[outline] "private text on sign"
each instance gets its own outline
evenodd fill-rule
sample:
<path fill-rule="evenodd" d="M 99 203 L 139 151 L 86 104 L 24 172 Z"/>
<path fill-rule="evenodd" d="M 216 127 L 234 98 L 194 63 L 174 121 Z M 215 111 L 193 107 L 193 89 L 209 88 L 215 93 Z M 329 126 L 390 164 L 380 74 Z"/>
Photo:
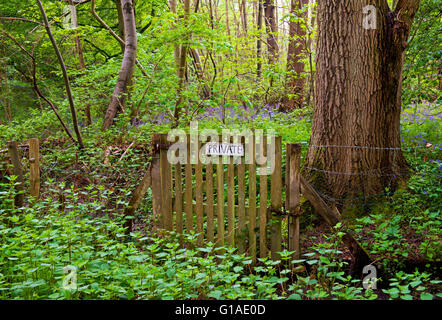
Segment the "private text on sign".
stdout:
<path fill-rule="evenodd" d="M 244 148 L 242 144 L 219 143 L 218 143 L 207 143 L 205 146 L 205 154 L 207 155 L 228 156 L 244 156 Z"/>

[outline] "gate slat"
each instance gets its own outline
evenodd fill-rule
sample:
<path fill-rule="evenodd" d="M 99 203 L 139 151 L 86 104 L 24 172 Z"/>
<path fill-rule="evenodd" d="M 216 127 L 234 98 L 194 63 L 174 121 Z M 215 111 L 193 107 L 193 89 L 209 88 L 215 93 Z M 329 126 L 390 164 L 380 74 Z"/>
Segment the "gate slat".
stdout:
<path fill-rule="evenodd" d="M 198 246 L 202 246 L 204 237 L 203 220 L 203 184 L 202 167 L 202 163 L 199 157 L 200 143 L 198 143 L 197 161 L 196 168 L 196 186 L 195 190 L 196 210 L 196 230 L 199 234 L 197 242 Z"/>
<path fill-rule="evenodd" d="M 187 139 L 187 159 L 185 167 L 185 202 L 186 224 L 186 232 L 189 233 L 193 230 L 193 198 L 192 185 L 193 187 L 192 180 L 192 166 L 190 162 L 190 137 L 188 134 Z"/>
<path fill-rule="evenodd" d="M 210 243 L 214 241 L 214 201 L 213 178 L 213 165 L 211 161 L 206 165 L 206 184 L 207 206 L 207 214 L 206 212 L 207 220 L 207 239 Z"/>
<path fill-rule="evenodd" d="M 218 160 L 216 176 L 217 174 L 217 244 L 220 246 L 224 246 L 224 233 L 225 229 L 224 214 L 224 208 L 225 204 L 224 199 L 224 167 L 222 163 L 222 157 L 219 157 Z"/>
<path fill-rule="evenodd" d="M 286 194 L 290 195 L 287 205 L 289 212 L 295 214 L 295 216 L 289 217 L 289 251 L 295 251 L 292 258 L 299 259 L 300 257 L 300 220 L 299 216 L 300 208 L 299 206 L 300 202 L 300 170 L 299 172 L 301 157 L 301 144 L 287 144 L 287 157 L 289 165 L 289 174 L 286 179 L 288 181 L 286 190 Z"/>
<path fill-rule="evenodd" d="M 255 152 L 255 136 L 248 138 L 251 139 L 251 143 L 249 143 L 250 147 L 250 154 L 251 160 L 249 166 L 249 251 L 252 258 L 253 263 L 257 262 L 256 261 L 256 235 L 255 231 L 256 225 L 256 175 Z"/>
<path fill-rule="evenodd" d="M 182 189 L 183 191 L 182 184 L 182 172 L 181 163 L 179 162 L 174 166 L 175 180 L 175 203 L 176 223 L 177 233 L 179 234 L 183 234 L 183 198 Z"/>
<path fill-rule="evenodd" d="M 228 244 L 233 246 L 235 242 L 234 239 L 235 235 L 234 224 L 235 211 L 234 209 L 235 203 L 234 190 L 235 192 L 234 181 L 234 171 L 233 158 L 228 156 L 227 175 L 227 199 L 228 213 L 227 211 L 228 217 L 228 231 L 227 238 Z M 232 141 L 227 141 L 230 142 Z"/>
<path fill-rule="evenodd" d="M 238 237 L 237 241 L 239 253 L 245 253 L 245 243 L 244 230 L 246 218 L 245 205 L 245 169 L 244 158 L 242 158 L 240 164 L 238 164 Z"/>
<path fill-rule="evenodd" d="M 160 152 L 161 183 L 162 199 L 162 218 L 163 226 L 167 231 L 172 231 L 173 227 L 172 197 L 171 165 L 167 158 L 167 149 L 161 149 Z M 167 142 L 167 135 L 161 135 L 161 143 L 165 145 Z"/>
<path fill-rule="evenodd" d="M 267 217 L 268 189 L 268 178 L 266 174 L 261 174 L 259 180 L 260 178 L 260 202 L 259 223 L 259 227 L 260 257 L 265 258 L 268 252 L 267 241 Z M 265 156 L 266 158 L 267 154 L 267 137 L 261 137 L 260 148 L 260 154 Z M 260 165 L 261 168 L 267 168 L 267 163 L 265 163 Z"/>

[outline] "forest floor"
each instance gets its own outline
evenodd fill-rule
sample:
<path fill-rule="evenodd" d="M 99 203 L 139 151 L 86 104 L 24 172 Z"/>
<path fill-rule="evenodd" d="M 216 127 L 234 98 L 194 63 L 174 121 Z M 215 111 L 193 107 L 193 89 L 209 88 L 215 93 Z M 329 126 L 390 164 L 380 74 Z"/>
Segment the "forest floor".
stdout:
<path fill-rule="evenodd" d="M 190 287 L 178 292 L 164 288 L 157 282 L 174 284 L 178 279 L 167 276 L 170 257 L 168 239 L 162 239 L 161 249 L 148 249 L 157 242 L 152 228 L 152 197 L 149 189 L 136 215 L 132 234 L 137 236 L 131 240 L 126 240 L 120 224 L 122 211 L 129 201 L 131 193 L 147 169 L 151 154 L 150 142 L 153 132 L 164 130 L 146 123 L 135 126 L 115 140 L 107 141 L 98 134 L 88 142 L 88 148 L 81 152 L 63 138 L 41 138 L 42 170 L 42 195 L 37 212 L 34 205 L 27 203 L 22 219 L 2 224 L 2 237 L 9 235 L 0 255 L 0 295 L 22 297 L 31 294 L 20 286 L 43 286 L 37 296 L 56 298 L 117 298 L 121 293 L 136 298 L 197 298 L 238 297 L 273 298 L 290 297 L 295 299 L 336 298 L 352 299 L 363 296 L 360 288 L 351 286 L 346 279 L 351 256 L 338 237 L 336 230 L 332 231 L 313 213 L 307 211 L 301 220 L 302 236 L 302 252 L 307 254 L 296 272 L 287 277 L 284 267 L 275 267 L 268 261 L 261 261 L 253 272 L 250 266 L 240 272 L 240 267 L 244 260 L 232 253 L 212 271 L 200 289 Z M 409 180 L 408 187 L 382 198 L 371 199 L 368 213 L 349 222 L 349 227 L 356 233 L 358 241 L 368 250 L 383 279 L 374 293 L 378 299 L 415 298 L 439 297 L 441 290 L 441 195 L 441 109 L 428 105 L 406 108 L 402 119 L 403 145 L 416 147 L 405 153 L 416 174 Z M 44 233 L 30 233 L 25 241 L 21 229 L 25 230 L 42 228 L 58 236 L 57 244 L 65 243 L 67 239 L 59 229 L 70 230 L 69 245 L 59 247 L 54 261 L 47 264 L 57 266 L 48 273 L 59 274 L 66 261 L 76 260 L 83 272 L 84 289 L 73 296 L 54 290 L 58 280 L 52 280 L 43 267 L 50 255 L 42 244 L 51 242 L 43 239 Z M 242 114 L 228 126 L 242 126 L 262 121 L 262 126 L 275 128 L 285 142 L 300 142 L 307 145 L 310 122 L 309 116 L 296 113 L 287 116 L 271 110 L 263 116 L 247 117 Z M 102 256 L 101 261 L 115 272 L 127 268 L 136 278 L 140 276 L 156 279 L 149 294 L 134 280 L 122 280 L 115 275 L 111 275 L 115 289 L 101 283 L 101 273 L 94 263 L 99 260 L 84 257 L 89 247 L 94 247 L 93 256 Z M 43 215 L 49 221 L 65 221 L 58 215 L 75 216 L 73 226 L 68 218 L 61 227 L 56 224 L 42 226 L 43 221 L 34 221 L 32 217 Z M 164 268 L 159 271 L 138 270 L 139 265 L 132 263 L 142 259 L 148 250 L 153 250 L 148 256 L 152 257 L 158 254 L 157 260 L 144 264 L 147 269 Z M 183 265 L 184 270 L 205 269 L 204 265 L 211 263 L 211 253 L 206 253 L 203 260 Z M 3 205 L 10 202 L 12 190 L 3 183 L 1 193 L 3 201 L 0 208 L 3 215 L 12 209 Z M 253 295 L 248 283 L 252 275 L 256 277 L 252 286 L 265 287 L 261 296 Z M 37 261 L 43 263 L 38 274 L 31 273 L 33 281 L 28 282 L 26 274 Z M 23 258 L 34 253 L 35 247 L 43 253 L 29 265 Z M 218 271 L 221 278 L 233 277 L 231 281 L 223 284 L 213 279 Z M 125 253 L 119 258 L 109 255 L 113 247 Z M 75 231 L 81 221 L 89 224 L 83 232 Z M 13 238 L 24 243 L 21 251 L 16 247 Z M 186 276 L 199 281 L 193 271 Z M 236 266 L 235 276 L 230 273 L 232 264 Z M 72 242 L 78 242 L 76 249 L 69 249 Z M 24 146 L 22 156 L 27 159 L 27 148 Z M 101 236 L 104 242 L 97 247 L 97 241 Z M 286 126 L 297 118 L 296 126 Z M 262 276 L 257 270 L 266 270 L 267 274 Z M 135 244 L 137 251 L 131 251 L 131 243 Z M 204 120 L 202 115 L 202 126 L 210 126 Z M 26 172 L 29 166 L 25 159 L 24 163 Z M 98 291 L 96 283 L 103 288 Z M 12 264 L 17 259 L 22 263 Z M 146 239 L 142 246 L 140 239 Z"/>

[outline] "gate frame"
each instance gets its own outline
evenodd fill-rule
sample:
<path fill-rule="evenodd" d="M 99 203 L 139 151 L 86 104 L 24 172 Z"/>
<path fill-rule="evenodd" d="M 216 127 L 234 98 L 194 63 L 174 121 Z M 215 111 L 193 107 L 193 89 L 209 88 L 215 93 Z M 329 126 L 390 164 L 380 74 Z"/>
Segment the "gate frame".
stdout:
<path fill-rule="evenodd" d="M 190 136 L 187 134 L 187 164 L 170 164 L 167 157 L 169 147 L 178 141 L 172 142 L 168 141 L 168 134 L 157 134 L 152 139 L 153 151 L 151 171 L 154 221 L 158 221 L 158 227 L 167 231 L 175 231 L 181 235 L 184 229 L 198 233 L 197 245 L 201 246 L 205 240 L 215 242 L 215 220 L 224 227 L 216 231 L 216 244 L 222 247 L 225 243 L 237 247 L 240 253 L 246 252 L 246 241 L 239 241 L 236 236 L 235 219 L 240 231 L 248 225 L 248 235 L 244 238 L 249 239 L 249 254 L 255 264 L 257 257 L 257 248 L 259 244 L 260 257 L 265 259 L 269 254 L 274 261 L 280 258 L 278 252 L 282 251 L 282 221 L 286 216 L 288 220 L 288 250 L 294 252 L 292 256 L 295 260 L 300 258 L 300 236 L 299 217 L 301 213 L 300 206 L 300 166 L 301 144 L 286 144 L 286 173 L 285 182 L 282 173 L 282 137 L 272 137 L 270 141 L 275 143 L 274 170 L 269 179 L 267 175 L 256 176 L 255 147 L 256 135 L 251 136 L 253 142 L 251 151 L 253 157 L 251 165 L 242 160 L 239 164 L 235 164 L 231 156 L 228 163 L 202 164 L 198 155 L 196 164 L 190 164 Z M 249 206 L 246 206 L 246 185 L 245 174 L 247 165 L 249 173 Z M 231 135 L 229 142 L 238 141 L 245 145 L 244 135 Z M 269 141 L 270 136 L 260 136 L 264 144 L 264 154 Z M 260 182 L 259 194 L 261 200 L 256 204 L 257 194 L 256 181 Z M 208 140 L 204 142 L 198 141 L 197 155 L 205 143 L 214 141 Z M 269 219 L 275 220 L 270 229 L 270 240 L 267 236 Z M 213 176 L 214 166 L 218 172 L 222 167 L 223 175 Z M 283 208 L 282 193 L 285 185 L 285 207 L 287 211 Z M 224 187 L 227 183 L 227 202 L 225 202 Z M 203 164 L 206 169 L 206 179 L 203 179 Z M 266 193 L 270 183 L 270 198 Z M 207 221 L 207 227 L 204 231 L 204 217 Z M 179 184 L 175 181 L 183 180 L 184 173 L 184 184 Z M 203 191 L 208 196 L 205 202 L 203 198 Z M 222 142 L 222 135 L 218 135 L 218 142 Z M 233 183 L 236 176 L 239 183 Z M 235 189 L 239 191 L 235 198 Z M 186 215 L 186 224 L 182 222 Z M 256 242 L 258 234 L 260 243 Z M 221 155 L 217 161 L 223 160 Z M 217 201 L 215 205 L 215 190 Z M 207 179 L 210 174 L 213 178 Z M 246 214 L 247 210 L 249 214 L 248 219 Z M 227 212 L 227 220 L 224 213 Z M 258 222 L 259 228 L 255 227 Z"/>

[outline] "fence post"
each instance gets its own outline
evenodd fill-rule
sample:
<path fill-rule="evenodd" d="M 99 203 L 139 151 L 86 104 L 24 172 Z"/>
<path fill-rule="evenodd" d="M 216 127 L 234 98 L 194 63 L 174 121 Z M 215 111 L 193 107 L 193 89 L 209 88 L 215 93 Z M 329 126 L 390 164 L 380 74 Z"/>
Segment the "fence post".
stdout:
<path fill-rule="evenodd" d="M 30 174 L 30 193 L 32 197 L 36 200 L 38 200 L 40 193 L 40 161 L 39 144 L 39 140 L 35 138 L 29 139 L 29 152 Z"/>
<path fill-rule="evenodd" d="M 274 166 L 274 171 L 271 176 L 271 188 L 270 192 L 271 204 L 271 208 L 276 211 L 280 211 L 282 206 L 282 141 L 282 137 L 274 137 L 275 149 L 275 155 L 270 155 L 275 163 Z M 282 251 L 282 243 L 281 245 L 282 238 L 281 227 L 282 221 L 281 217 L 279 217 L 272 215 L 271 218 L 273 220 L 271 228 L 271 256 L 272 260 L 276 260 L 280 259 L 280 254 L 278 253 Z"/>
<path fill-rule="evenodd" d="M 289 251 L 295 251 L 292 258 L 299 259 L 300 257 L 300 223 L 299 219 L 300 209 L 300 170 L 301 148 L 301 144 L 287 144 L 288 174 L 286 187 L 287 185 L 286 195 L 289 214 Z"/>
<path fill-rule="evenodd" d="M 156 228 L 160 223 L 159 227 L 161 227 L 161 210 L 162 212 L 161 205 L 162 207 L 161 198 L 161 185 L 160 162 L 160 157 L 159 146 L 161 142 L 160 136 L 159 134 L 155 134 L 152 141 L 153 149 L 151 174 L 152 188 L 153 213 L 153 219 Z"/>
<path fill-rule="evenodd" d="M 9 156 L 13 167 L 13 175 L 17 176 L 16 182 L 20 183 L 15 187 L 18 194 L 15 197 L 15 207 L 22 207 L 24 204 L 24 194 L 21 192 L 24 188 L 23 171 L 21 163 L 18 149 L 18 145 L 16 141 L 10 141 L 7 143 Z"/>
<path fill-rule="evenodd" d="M 172 176 L 171 165 L 168 160 L 167 155 L 168 151 L 166 147 L 164 147 L 168 145 L 167 140 L 167 134 L 161 134 L 160 138 L 161 144 L 160 151 L 161 191 L 161 223 L 163 228 L 169 231 L 173 231 L 173 219 L 172 196 Z"/>

